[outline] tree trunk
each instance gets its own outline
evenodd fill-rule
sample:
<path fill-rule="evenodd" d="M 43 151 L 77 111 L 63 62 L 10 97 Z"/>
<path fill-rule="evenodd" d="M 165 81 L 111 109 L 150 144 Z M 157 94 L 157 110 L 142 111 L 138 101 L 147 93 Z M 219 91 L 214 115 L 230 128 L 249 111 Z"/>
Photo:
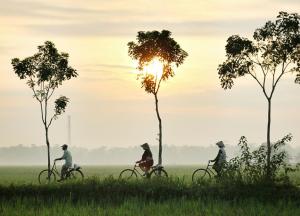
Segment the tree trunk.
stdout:
<path fill-rule="evenodd" d="M 158 160 L 158 164 L 161 165 L 162 163 L 162 123 L 161 118 L 159 112 L 158 105 L 158 101 L 157 94 L 154 94 L 155 98 L 156 112 L 159 123 L 159 149 Z"/>
<path fill-rule="evenodd" d="M 48 129 L 49 128 L 45 127 L 46 135 L 47 152 L 48 158 L 48 179 L 50 182 L 50 174 L 51 176 L 50 167 L 50 145 L 48 135 Z"/>
<path fill-rule="evenodd" d="M 267 173 L 266 174 L 267 180 L 271 180 L 271 168 L 270 164 L 271 154 L 271 140 L 270 136 L 271 122 L 271 98 L 268 98 L 268 116 L 267 133 L 267 171 L 266 169 Z"/>

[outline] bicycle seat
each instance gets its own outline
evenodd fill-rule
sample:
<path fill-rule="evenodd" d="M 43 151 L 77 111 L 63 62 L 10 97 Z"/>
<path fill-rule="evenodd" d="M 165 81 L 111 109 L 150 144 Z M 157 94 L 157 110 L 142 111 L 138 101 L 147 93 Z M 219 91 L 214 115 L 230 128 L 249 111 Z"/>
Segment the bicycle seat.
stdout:
<path fill-rule="evenodd" d="M 73 169 L 76 170 L 82 169 L 81 168 L 78 164 L 74 164 L 74 165 Z"/>
<path fill-rule="evenodd" d="M 70 166 L 67 170 L 67 172 L 69 172 L 73 170 L 72 166 L 71 168 Z"/>

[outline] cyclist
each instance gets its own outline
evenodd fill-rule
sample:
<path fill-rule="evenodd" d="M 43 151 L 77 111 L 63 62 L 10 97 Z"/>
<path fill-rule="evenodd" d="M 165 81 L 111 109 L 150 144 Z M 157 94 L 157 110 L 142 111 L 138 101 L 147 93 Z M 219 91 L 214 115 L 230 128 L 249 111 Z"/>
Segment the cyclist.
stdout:
<path fill-rule="evenodd" d="M 57 181 L 61 181 L 64 180 L 65 175 L 68 169 L 72 167 L 72 156 L 70 152 L 69 150 L 68 152 L 68 145 L 65 144 L 61 146 L 63 151 L 64 151 L 63 156 L 60 158 L 55 159 L 54 161 L 63 160 L 65 160 L 65 164 L 62 166 L 61 173 L 61 179 Z"/>
<path fill-rule="evenodd" d="M 215 144 L 219 147 L 219 151 L 215 159 L 214 160 L 210 160 L 210 162 L 216 162 L 213 165 L 213 169 L 217 172 L 217 176 L 220 176 L 221 172 L 223 167 L 226 162 L 226 153 L 224 147 L 225 149 L 225 146 L 223 142 L 224 141 L 220 141 Z"/>
<path fill-rule="evenodd" d="M 144 152 L 142 156 L 141 160 L 135 162 L 138 163 L 140 168 L 145 172 L 144 175 L 147 176 L 148 176 L 148 173 L 150 169 L 154 162 L 152 157 L 152 153 L 151 151 L 148 143 L 145 143 L 140 146 L 144 149 Z"/>

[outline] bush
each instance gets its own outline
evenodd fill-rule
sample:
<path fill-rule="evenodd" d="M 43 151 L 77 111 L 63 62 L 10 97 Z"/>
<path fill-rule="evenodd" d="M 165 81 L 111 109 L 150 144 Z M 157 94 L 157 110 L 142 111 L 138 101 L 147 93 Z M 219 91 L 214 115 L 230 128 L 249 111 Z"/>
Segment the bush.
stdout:
<path fill-rule="evenodd" d="M 227 182 L 225 181 L 240 183 L 260 183 L 281 182 L 288 183 L 289 181 L 288 173 L 296 170 L 289 164 L 288 159 L 288 155 L 284 148 L 287 143 L 291 142 L 292 138 L 292 134 L 288 134 L 280 140 L 275 143 L 271 145 L 271 159 L 270 163 L 271 171 L 271 176 L 267 176 L 267 146 L 263 144 L 257 149 L 251 152 L 246 137 L 242 136 L 239 141 L 240 155 L 231 159 L 227 164 L 222 175 L 222 181 Z"/>

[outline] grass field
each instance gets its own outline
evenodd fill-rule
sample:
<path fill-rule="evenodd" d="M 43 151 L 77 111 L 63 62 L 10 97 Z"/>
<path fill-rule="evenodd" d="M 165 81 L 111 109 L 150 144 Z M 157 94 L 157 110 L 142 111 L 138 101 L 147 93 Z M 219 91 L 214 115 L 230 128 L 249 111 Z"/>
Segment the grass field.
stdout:
<path fill-rule="evenodd" d="M 0 166 L 0 185 L 15 184 L 27 184 L 29 183 L 34 184 L 38 184 L 38 173 L 42 170 L 47 168 L 44 166 Z M 133 168 L 129 164 L 124 166 L 83 166 L 82 169 L 86 178 L 93 177 L 103 178 L 111 176 L 117 178 L 122 170 L 126 168 Z M 174 177 L 182 179 L 189 183 L 191 180 L 192 174 L 194 170 L 200 167 L 195 165 L 189 166 L 172 166 L 170 165 L 165 167 L 170 177 Z M 300 171 L 290 174 L 291 178 L 295 185 L 300 185 Z M 57 168 L 60 170 L 60 167 Z"/>
<path fill-rule="evenodd" d="M 281 201 L 283 202 L 263 203 L 251 200 L 234 201 L 236 202 L 215 199 L 199 200 L 191 200 L 179 199 L 169 200 L 162 202 L 147 201 L 136 199 L 129 199 L 124 202 L 116 205 L 102 205 L 96 202 L 83 202 L 75 204 L 69 201 L 61 202 L 44 203 L 39 205 L 35 205 L 33 200 L 20 201 L 20 200 L 12 204 L 12 202 L 3 202 L 0 206 L 0 215 L 20 215 L 24 216 L 41 215 L 53 216 L 56 215 L 63 216 L 70 215 L 74 216 L 93 215 L 105 215 L 109 216 L 120 215 L 160 215 L 164 216 L 207 215 L 221 216 L 251 215 L 255 216 L 260 215 L 276 216 L 287 215 L 300 215 L 300 210 L 296 203 Z"/>
<path fill-rule="evenodd" d="M 10 183 L 19 184 L 29 183 L 38 184 L 38 173 L 42 170 L 47 168 L 44 166 L 0 166 L 0 184 L 12 184 Z M 83 166 L 82 169 L 86 178 L 92 177 L 97 176 L 95 177 L 103 178 L 111 176 L 117 178 L 122 170 L 126 168 L 132 168 L 132 166 Z M 175 177 L 183 178 L 187 181 L 190 181 L 192 173 L 199 166 L 166 166 L 166 171 L 167 169 L 169 175 Z M 60 171 L 60 167 L 59 168 Z"/>
<path fill-rule="evenodd" d="M 59 183 L 41 186 L 37 184 L 37 175 L 44 167 L 7 167 L 0 167 L 0 215 L 96 215 L 300 215 L 300 189 L 296 186 L 299 181 L 300 173 L 294 173 L 292 177 L 294 182 L 294 186 L 286 186 L 270 187 L 250 185 L 239 186 L 231 185 L 224 186 L 213 183 L 200 186 L 191 184 L 191 175 L 196 166 L 165 166 L 171 177 L 171 180 L 155 182 L 142 179 L 131 182 L 125 182 L 116 180 L 121 170 L 130 166 L 83 166 L 83 170 L 87 179 L 82 183 Z"/>

